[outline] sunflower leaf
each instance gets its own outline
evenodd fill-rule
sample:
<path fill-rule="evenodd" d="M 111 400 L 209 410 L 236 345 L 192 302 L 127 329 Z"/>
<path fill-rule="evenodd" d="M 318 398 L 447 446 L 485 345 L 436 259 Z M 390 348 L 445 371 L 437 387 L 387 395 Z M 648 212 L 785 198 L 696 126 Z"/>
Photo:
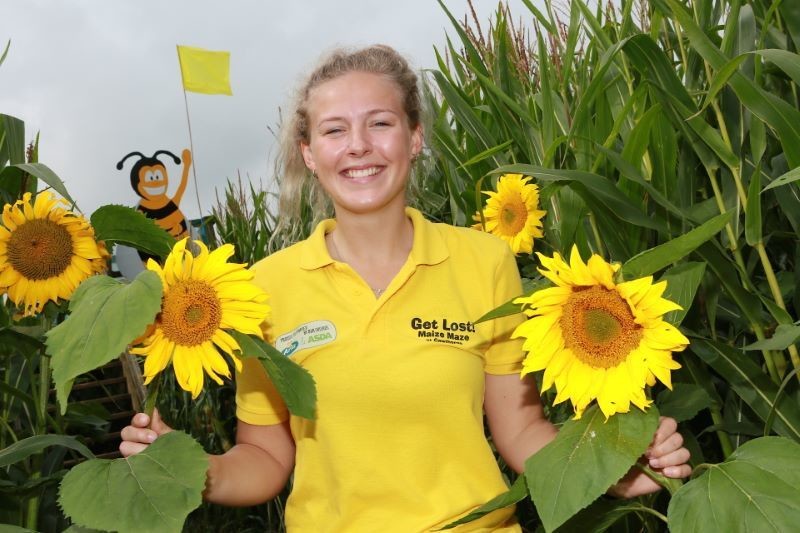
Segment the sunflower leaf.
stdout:
<path fill-rule="evenodd" d="M 578 512 L 592 502 L 622 477 L 645 451 L 652 440 L 658 423 L 658 410 L 652 407 L 645 412 L 633 407 L 630 412 L 613 415 L 606 421 L 603 414 L 597 405 L 592 405 L 579 420 L 570 420 L 562 428 L 556 438 L 526 461 L 525 472 L 529 490 L 546 531 L 553 531 Z"/>
<path fill-rule="evenodd" d="M 63 415 L 66 410 L 67 400 L 74 378 L 98 367 L 119 356 L 133 339 L 141 335 L 153 321 L 161 306 L 162 289 L 160 279 L 155 272 L 143 271 L 128 285 L 107 276 L 93 276 L 82 283 L 74 293 L 69 307 L 71 313 L 66 320 L 47 333 L 47 353 L 52 356 L 52 365 L 57 397 Z"/>
<path fill-rule="evenodd" d="M 135 209 L 129 207 L 117 205 L 106 205 L 97 209 L 91 216 L 91 223 L 95 230 L 97 239 L 105 241 L 108 246 L 112 243 L 120 243 L 157 256 L 164 258 L 169 254 L 175 243 L 175 239 L 143 214 Z"/>
<path fill-rule="evenodd" d="M 93 459 L 80 464 L 67 473 L 60 486 L 59 502 L 64 512 L 76 523 L 85 527 L 128 533 L 165 533 L 182 531 L 186 516 L 201 504 L 208 466 L 208 459 L 201 446 L 190 436 L 177 430 L 162 435 L 144 451 L 131 457 L 112 460 Z"/>
<path fill-rule="evenodd" d="M 308 371 L 281 353 L 269 344 L 260 339 L 232 330 L 228 331 L 240 345 L 242 357 L 255 357 L 259 360 L 278 391 L 291 414 L 311 420 L 315 418 L 316 394 L 316 386 L 313 378 Z"/>
<path fill-rule="evenodd" d="M 674 533 L 697 531 L 699 524 L 706 531 L 738 531 L 743 532 L 794 531 L 800 521 L 800 493 L 797 489 L 800 484 L 800 445 L 786 438 L 778 437 L 763 437 L 746 442 L 734 451 L 725 462 L 709 466 L 703 474 L 682 486 L 671 499 L 668 510 L 669 530 Z"/>

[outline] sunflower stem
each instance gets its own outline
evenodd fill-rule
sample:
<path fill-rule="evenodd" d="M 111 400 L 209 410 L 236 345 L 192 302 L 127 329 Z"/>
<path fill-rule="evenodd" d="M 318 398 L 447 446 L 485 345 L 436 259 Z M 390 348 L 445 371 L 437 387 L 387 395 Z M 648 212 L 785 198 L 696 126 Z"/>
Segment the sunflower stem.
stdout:
<path fill-rule="evenodd" d="M 683 481 L 681 479 L 671 478 L 665 476 L 653 470 L 646 464 L 637 463 L 636 466 L 638 468 L 654 481 L 669 491 L 670 495 L 674 495 L 677 490 L 683 485 Z"/>
<path fill-rule="evenodd" d="M 162 379 L 162 373 L 158 373 L 153 379 L 148 386 L 144 407 L 144 412 L 151 418 L 154 410 L 157 405 L 158 395 Z"/>

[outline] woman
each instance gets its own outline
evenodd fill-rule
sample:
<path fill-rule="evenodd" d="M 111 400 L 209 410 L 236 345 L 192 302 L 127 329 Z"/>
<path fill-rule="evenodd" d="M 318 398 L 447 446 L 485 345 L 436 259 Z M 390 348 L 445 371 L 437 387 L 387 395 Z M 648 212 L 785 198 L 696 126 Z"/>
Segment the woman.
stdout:
<path fill-rule="evenodd" d="M 266 328 L 276 347 L 312 372 L 318 387 L 317 418 L 313 421 L 291 417 L 259 365 L 250 359 L 237 379 L 237 445 L 223 455 L 211 456 L 205 499 L 227 505 L 252 505 L 275 497 L 294 471 L 293 489 L 285 513 L 289 531 L 427 531 L 440 528 L 507 489 L 483 432 L 483 412 L 487 417 L 495 447 L 514 470 L 522 471 L 525 459 L 549 442 L 557 432 L 545 417 L 533 379 L 519 379 L 522 355 L 521 344 L 509 336 L 522 317 L 510 317 L 476 325 L 470 321 L 522 292 L 514 259 L 507 245 L 489 234 L 426 221 L 419 212 L 407 207 L 405 193 L 412 164 L 424 145 L 416 77 L 403 58 L 386 46 L 375 46 L 351 53 L 337 52 L 313 72 L 300 93 L 284 145 L 285 175 L 280 206 L 284 213 L 299 209 L 303 179 L 312 180 L 333 208 L 336 218 L 322 222 L 308 239 L 274 254 L 254 266 L 256 281 L 269 293 L 275 314 Z M 663 419 L 648 453 L 651 466 L 674 478 L 689 475 L 688 453 L 672 419 Z M 139 414 L 123 432 L 122 454 L 136 454 L 168 428 L 157 418 Z M 460 530 L 520 531 L 511 508 L 495 511 Z M 659 487 L 636 469 L 609 491 L 626 498 L 655 491 Z"/>

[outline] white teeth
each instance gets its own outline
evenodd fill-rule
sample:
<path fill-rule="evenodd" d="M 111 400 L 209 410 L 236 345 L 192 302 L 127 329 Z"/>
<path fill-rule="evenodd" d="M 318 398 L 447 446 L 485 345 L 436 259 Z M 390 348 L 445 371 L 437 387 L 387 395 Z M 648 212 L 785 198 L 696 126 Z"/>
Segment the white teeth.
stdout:
<path fill-rule="evenodd" d="M 158 196 L 162 195 L 166 193 L 166 186 L 162 186 L 158 187 L 144 187 L 145 191 L 151 196 Z"/>
<path fill-rule="evenodd" d="M 345 173 L 348 177 L 353 178 L 363 178 L 371 176 L 376 174 L 381 170 L 377 167 L 370 167 L 365 169 L 351 169 L 346 171 Z"/>

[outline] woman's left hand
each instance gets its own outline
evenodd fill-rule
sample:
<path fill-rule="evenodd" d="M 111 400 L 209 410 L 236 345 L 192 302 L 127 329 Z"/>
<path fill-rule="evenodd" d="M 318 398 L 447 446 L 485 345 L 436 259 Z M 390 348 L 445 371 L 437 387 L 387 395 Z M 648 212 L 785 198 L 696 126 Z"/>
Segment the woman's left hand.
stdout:
<path fill-rule="evenodd" d="M 677 430 L 677 422 L 671 417 L 661 417 L 659 426 L 655 434 L 653 441 L 645 453 L 643 458 L 652 470 L 670 478 L 685 478 L 691 474 L 692 467 L 687 463 L 690 457 L 690 452 L 683 445 L 683 437 Z M 621 498 L 632 498 L 658 491 L 662 487 L 637 467 L 633 467 L 622 479 L 609 489 L 608 494 Z"/>

